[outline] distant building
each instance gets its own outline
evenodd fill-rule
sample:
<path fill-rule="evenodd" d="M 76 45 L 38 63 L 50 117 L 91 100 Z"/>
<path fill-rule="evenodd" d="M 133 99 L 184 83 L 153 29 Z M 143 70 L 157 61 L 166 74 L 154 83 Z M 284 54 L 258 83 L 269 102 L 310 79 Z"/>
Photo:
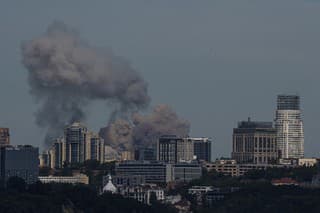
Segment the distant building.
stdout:
<path fill-rule="evenodd" d="M 300 97 L 296 95 L 278 95 L 277 100 L 277 106 L 275 122 L 275 126 L 277 130 L 277 142 L 278 150 L 280 150 L 280 158 L 304 158 L 304 135 L 303 124 L 300 107 Z"/>
<path fill-rule="evenodd" d="M 89 178 L 87 175 L 83 174 L 79 174 L 75 176 L 39 176 L 39 181 L 45 184 L 50 183 L 55 183 L 72 184 L 89 184 Z"/>
<path fill-rule="evenodd" d="M 136 175 L 141 176 L 144 178 L 146 183 L 166 183 L 172 181 L 172 167 L 170 164 L 166 164 L 158 162 L 136 161 L 123 161 L 125 162 L 116 163 L 115 170 L 116 176 L 132 176 Z"/>
<path fill-rule="evenodd" d="M 142 203 L 149 205 L 151 205 L 151 200 L 152 194 L 154 194 L 157 201 L 161 201 L 160 202 L 165 200 L 165 197 L 164 190 L 156 185 L 152 184 L 146 184 L 144 185 L 137 186 L 131 187 L 125 187 L 118 189 L 120 190 L 120 194 L 124 196 L 124 197 L 131 198 L 137 200 Z"/>
<path fill-rule="evenodd" d="M 288 165 L 268 164 L 239 164 L 234 160 L 218 160 L 212 163 L 207 163 L 203 165 L 206 170 L 209 171 L 215 171 L 222 174 L 232 176 L 241 176 L 247 173 L 248 171 L 253 170 L 264 170 L 268 168 L 289 168 L 296 167 L 292 165 Z"/>
<path fill-rule="evenodd" d="M 220 188 L 209 186 L 192 186 L 192 187 L 188 189 L 188 194 L 195 196 L 198 205 L 201 205 L 206 204 L 207 206 L 211 206 L 216 202 L 224 199 L 230 194 L 238 191 L 241 189 L 238 187 L 232 187 Z"/>
<path fill-rule="evenodd" d="M 59 138 L 55 140 L 54 141 L 50 149 L 49 150 L 49 156 L 50 168 L 63 168 L 64 164 L 66 160 L 66 146 L 65 139 L 63 138 Z"/>
<path fill-rule="evenodd" d="M 103 163 L 104 161 L 104 154 L 105 150 L 104 145 L 104 141 L 99 135 L 95 133 L 89 132 L 87 135 L 85 150 L 86 150 L 85 160 L 95 160 L 101 162 L 99 163 Z"/>
<path fill-rule="evenodd" d="M 85 161 L 85 146 L 88 132 L 87 127 L 80 123 L 76 122 L 66 127 L 64 131 L 65 136 L 66 150 L 66 162 L 71 164 L 76 163 L 81 163 Z"/>
<path fill-rule="evenodd" d="M 160 161 L 173 164 L 179 162 L 187 161 L 191 161 L 193 160 L 194 152 L 193 142 L 191 139 L 187 138 L 182 138 L 174 136 L 164 136 L 159 138 L 159 140 L 157 144 L 157 159 Z"/>
<path fill-rule="evenodd" d="M 50 167 L 50 155 L 48 151 L 44 151 L 43 153 L 39 155 L 39 167 Z"/>
<path fill-rule="evenodd" d="M 113 176 L 112 179 L 113 185 L 114 183 L 116 187 L 125 186 L 136 186 L 145 184 L 145 177 L 140 175 L 129 175 L 131 176 L 115 175 L 117 176 Z M 109 179 L 109 176 L 103 176 L 103 185 L 106 185 Z"/>
<path fill-rule="evenodd" d="M 6 146 L 10 144 L 10 139 L 9 128 L 0 128 L 0 147 L 2 146 Z"/>
<path fill-rule="evenodd" d="M 247 121 L 243 121 L 238 123 L 238 127 L 233 129 L 233 145 L 232 158 L 236 160 L 239 163 L 246 163 L 265 164 L 276 163 L 278 156 L 278 152 L 276 140 L 276 129 L 272 127 L 272 122 L 254 122 L 249 119 Z"/>
<path fill-rule="evenodd" d="M 134 160 L 134 153 L 130 151 L 122 151 L 121 154 L 121 161 L 130 161 Z"/>
<path fill-rule="evenodd" d="M 52 145 L 48 151 L 49 158 L 48 163 L 50 168 L 62 168 L 66 164 L 82 163 L 87 160 L 96 160 L 103 164 L 105 157 L 105 151 L 104 140 L 98 136 L 98 134 L 88 131 L 84 125 L 80 123 L 74 123 L 70 125 L 65 127 L 64 137 L 58 138 L 53 141 Z M 45 156 L 41 156 L 42 160 Z"/>
<path fill-rule="evenodd" d="M 107 182 L 104 186 L 102 191 L 104 192 L 102 193 L 110 193 L 114 194 L 117 193 L 117 189 L 112 182 L 112 178 L 111 175 L 108 175 L 107 177 L 108 181 Z"/>
<path fill-rule="evenodd" d="M 0 176 L 3 181 L 7 181 L 11 177 L 17 176 L 25 180 L 26 184 L 32 184 L 38 180 L 39 168 L 39 162 L 38 155 L 39 157 L 39 152 L 38 148 L 33 147 L 29 145 L 20 145 L 18 146 L 13 146 L 1 147 L 0 152 Z"/>
<path fill-rule="evenodd" d="M 318 162 L 316 158 L 301 158 L 299 159 L 298 160 L 298 164 L 299 166 L 312 167 L 317 165 L 317 161 Z"/>
<path fill-rule="evenodd" d="M 194 156 L 195 156 L 197 160 L 203 161 L 210 162 L 212 161 L 211 157 L 212 153 L 212 141 L 210 138 L 206 138 L 202 137 L 200 138 L 189 138 L 193 141 L 194 149 Z"/>
<path fill-rule="evenodd" d="M 156 148 L 141 148 L 136 150 L 135 151 L 135 160 L 142 161 L 156 161 L 157 157 Z"/>
<path fill-rule="evenodd" d="M 173 165 L 173 173 L 172 171 L 174 181 L 189 182 L 193 180 L 201 178 L 202 174 L 202 169 L 200 165 L 195 163 L 178 163 Z"/>

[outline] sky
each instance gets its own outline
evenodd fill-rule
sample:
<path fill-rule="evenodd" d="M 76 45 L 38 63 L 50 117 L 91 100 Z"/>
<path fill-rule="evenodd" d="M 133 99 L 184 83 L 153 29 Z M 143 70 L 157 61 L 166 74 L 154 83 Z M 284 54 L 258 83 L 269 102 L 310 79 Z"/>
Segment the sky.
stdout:
<path fill-rule="evenodd" d="M 149 92 L 152 99 L 151 105 L 168 104 L 174 108 L 180 116 L 191 122 L 191 136 L 204 136 L 214 138 L 214 157 L 230 156 L 232 141 L 232 131 L 238 121 L 245 120 L 250 116 L 252 120 L 273 121 L 275 116 L 276 96 L 283 93 L 300 95 L 305 131 L 305 156 L 310 157 L 319 157 L 320 105 L 319 93 L 320 89 L 320 0 L 236 0 L 232 1 L 226 0 L 113 0 L 98 1 L 72 0 L 41 1 L 37 0 L 20 1 L 16 0 L 2 0 L 0 4 L 0 95 L 2 99 L 0 106 L 0 126 L 11 128 L 11 144 L 31 144 L 43 148 L 44 129 L 36 126 L 34 114 L 39 107 L 34 98 L 29 94 L 28 73 L 21 63 L 20 43 L 32 39 L 44 33 L 48 25 L 57 19 L 77 29 L 82 37 L 94 46 L 112 48 L 116 55 L 124 56 L 149 84 Z M 93 102 L 87 110 L 88 115 L 87 126 L 96 132 L 107 123 L 111 110 L 105 102 Z"/>

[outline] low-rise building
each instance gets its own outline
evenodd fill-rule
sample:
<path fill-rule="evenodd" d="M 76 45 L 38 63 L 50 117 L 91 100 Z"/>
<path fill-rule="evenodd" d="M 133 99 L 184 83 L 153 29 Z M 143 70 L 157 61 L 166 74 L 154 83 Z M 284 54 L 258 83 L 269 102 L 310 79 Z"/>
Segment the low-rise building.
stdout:
<path fill-rule="evenodd" d="M 173 165 L 173 173 L 172 171 L 174 181 L 189 182 L 192 180 L 199 179 L 202 175 L 202 169 L 200 165 L 196 163 L 180 163 Z"/>
<path fill-rule="evenodd" d="M 201 205 L 205 204 L 209 206 L 211 206 L 214 202 L 225 199 L 226 196 L 234 192 L 236 192 L 240 190 L 240 188 L 238 187 L 232 187 L 220 188 L 209 186 L 192 186 L 194 187 L 188 189 L 188 194 L 192 195 L 196 198 L 197 202 L 197 205 Z"/>
<path fill-rule="evenodd" d="M 123 161 L 125 162 L 116 163 L 115 170 L 116 176 L 136 176 L 134 175 L 142 176 L 145 180 L 146 183 L 167 183 L 171 181 L 172 181 L 172 165 L 158 162 L 142 161 Z"/>
<path fill-rule="evenodd" d="M 39 152 L 38 148 L 36 148 L 30 145 L 20 145 L 16 146 L 9 146 L 1 147 L 0 152 L 0 176 L 3 181 L 7 181 L 11 177 L 19 177 L 25 180 L 26 184 L 32 184 L 38 180 L 39 170 Z"/>
<path fill-rule="evenodd" d="M 293 165 L 289 164 L 279 165 L 281 164 L 239 164 L 234 160 L 225 160 L 221 161 L 219 160 L 213 163 L 207 163 L 203 165 L 206 169 L 208 171 L 215 171 L 219 173 L 221 173 L 225 175 L 236 176 L 241 176 L 247 173 L 248 171 L 253 170 L 257 170 L 262 169 L 264 170 L 268 168 L 285 168 L 294 167 Z"/>
<path fill-rule="evenodd" d="M 123 187 L 119 189 L 119 193 L 125 197 L 132 198 L 141 202 L 145 204 L 150 205 L 151 203 L 151 199 L 152 195 L 154 195 L 157 201 L 164 201 L 165 199 L 165 197 L 164 190 L 156 185 L 152 184 L 145 184 L 147 185 L 143 185 L 131 187 Z"/>
<path fill-rule="evenodd" d="M 299 166 L 312 167 L 316 165 L 317 163 L 317 159 L 315 158 L 301 158 L 299 159 L 298 160 L 298 164 Z"/>
<path fill-rule="evenodd" d="M 113 176 L 112 179 L 113 184 L 117 186 L 117 187 L 124 186 L 136 186 L 145 184 L 145 177 L 141 175 L 129 175 L 131 176 L 125 175 L 115 175 L 117 176 Z M 106 185 L 109 179 L 109 177 L 108 176 L 104 176 L 103 179 L 103 185 Z"/>
<path fill-rule="evenodd" d="M 72 184 L 89 184 L 89 178 L 87 175 L 83 174 L 77 174 L 79 175 L 71 176 L 39 176 L 39 181 L 45 184 L 48 183 L 55 183 Z"/>

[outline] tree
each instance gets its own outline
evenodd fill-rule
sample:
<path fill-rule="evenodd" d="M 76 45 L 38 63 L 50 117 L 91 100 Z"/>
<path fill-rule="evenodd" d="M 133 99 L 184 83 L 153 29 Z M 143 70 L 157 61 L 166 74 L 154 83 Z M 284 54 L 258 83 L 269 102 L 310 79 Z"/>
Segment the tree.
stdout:
<path fill-rule="evenodd" d="M 23 179 L 19 177 L 13 176 L 14 177 L 10 177 L 7 181 L 6 186 L 9 191 L 20 192 L 24 192 L 26 189 L 26 183 Z"/>

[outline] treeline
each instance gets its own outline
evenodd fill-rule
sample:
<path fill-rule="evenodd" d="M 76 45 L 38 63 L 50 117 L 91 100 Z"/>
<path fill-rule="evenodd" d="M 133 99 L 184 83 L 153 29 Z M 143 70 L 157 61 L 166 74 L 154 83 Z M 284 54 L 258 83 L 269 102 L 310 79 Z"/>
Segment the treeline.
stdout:
<path fill-rule="evenodd" d="M 262 183 L 249 184 L 238 192 L 233 193 L 227 196 L 224 200 L 215 202 L 211 207 L 194 207 L 194 213 L 207 213 L 212 212 L 225 213 L 229 212 L 238 213 L 257 212 L 262 213 L 271 213 L 269 212 L 278 213 L 300 213 L 304 212 L 313 213 L 320 212 L 320 189 L 307 189 L 294 186 L 273 186 L 270 184 Z"/>
<path fill-rule="evenodd" d="M 176 211 L 170 207 L 156 202 L 154 205 L 150 206 L 140 203 L 136 200 L 124 198 L 119 195 L 107 194 L 99 195 L 95 189 L 85 185 L 55 184 L 43 184 L 39 182 L 31 185 L 27 186 L 22 179 L 13 177 L 8 180 L 6 188 L 2 188 L 0 192 L 0 212 L 13 213 L 32 213 L 36 212 L 56 213 L 63 212 L 76 213 L 80 212 L 87 213 L 105 212 L 110 213 L 160 213 L 164 212 L 169 213 L 175 213 Z"/>
<path fill-rule="evenodd" d="M 279 179 L 284 177 L 288 177 L 296 180 L 299 182 L 310 182 L 315 175 L 319 172 L 317 167 L 299 167 L 297 168 L 271 168 L 264 170 L 252 170 L 243 176 L 239 177 L 233 177 L 224 175 L 215 171 L 205 172 L 201 178 L 174 190 L 170 193 L 179 193 L 191 201 L 192 205 L 192 211 L 195 213 L 209 213 L 213 212 L 224 213 L 231 212 L 235 213 L 258 212 L 262 213 L 267 212 L 279 212 L 283 213 L 290 212 L 320 212 L 320 188 L 305 188 L 297 186 L 274 186 L 270 183 L 272 179 Z M 209 207 L 208 205 L 198 206 L 196 201 L 193 196 L 188 195 L 187 189 L 198 185 L 220 187 L 240 187 L 240 191 L 224 195 L 226 196 L 224 200 L 214 202 Z"/>

